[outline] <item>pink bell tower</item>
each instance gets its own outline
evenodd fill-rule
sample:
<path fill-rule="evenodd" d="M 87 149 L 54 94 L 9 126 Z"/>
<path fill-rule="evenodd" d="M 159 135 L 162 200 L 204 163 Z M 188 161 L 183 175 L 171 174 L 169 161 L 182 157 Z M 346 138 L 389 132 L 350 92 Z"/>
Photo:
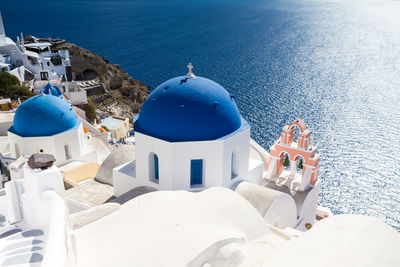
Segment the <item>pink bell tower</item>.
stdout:
<path fill-rule="evenodd" d="M 297 119 L 289 125 L 284 126 L 281 137 L 270 149 L 270 154 L 267 171 L 265 175 L 266 182 L 274 182 L 278 184 L 285 185 L 293 191 L 304 191 L 314 186 L 318 178 L 318 168 L 320 157 L 317 152 L 316 147 L 311 144 L 311 131 L 307 127 L 303 120 Z M 300 167 L 297 164 L 299 158 L 303 159 L 300 165 L 302 169 L 301 174 L 296 172 L 296 169 Z M 297 143 L 294 138 L 295 129 L 298 126 L 299 132 Z M 286 160 L 286 163 L 290 162 L 290 170 L 284 170 L 284 164 Z"/>

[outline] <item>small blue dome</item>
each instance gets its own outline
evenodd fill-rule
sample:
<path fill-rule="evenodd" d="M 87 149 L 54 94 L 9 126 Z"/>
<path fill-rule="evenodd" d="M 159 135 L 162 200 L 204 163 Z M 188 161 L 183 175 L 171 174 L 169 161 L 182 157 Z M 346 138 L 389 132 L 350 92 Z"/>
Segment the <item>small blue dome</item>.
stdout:
<path fill-rule="evenodd" d="M 169 80 L 158 86 L 149 96 L 143 105 L 140 112 L 139 117 L 135 122 L 135 131 L 170 142 L 214 140 L 229 134 L 235 131 L 241 127 L 242 122 L 240 114 L 232 96 L 220 85 L 215 82 L 205 78 L 198 77 L 192 78 L 188 78 L 181 76 Z"/>
<path fill-rule="evenodd" d="M 20 136 L 26 137 L 51 136 L 74 128 L 78 126 L 80 122 L 72 108 L 67 102 L 53 95 L 45 95 L 41 94 L 30 98 L 22 103 L 17 110 L 14 118 L 13 125 L 9 130 L 11 132 Z"/>
<path fill-rule="evenodd" d="M 57 86 L 54 86 L 49 83 L 44 87 L 43 88 L 43 93 L 49 95 L 53 95 L 58 97 L 62 96 L 62 94 L 60 90 Z"/>

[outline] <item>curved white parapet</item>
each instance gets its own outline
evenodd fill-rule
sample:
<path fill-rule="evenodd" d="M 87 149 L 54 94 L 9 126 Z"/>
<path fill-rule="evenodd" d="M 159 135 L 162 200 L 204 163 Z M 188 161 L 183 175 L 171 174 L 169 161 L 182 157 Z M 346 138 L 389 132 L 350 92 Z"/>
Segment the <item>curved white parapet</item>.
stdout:
<path fill-rule="evenodd" d="M 204 266 L 207 264 L 211 264 L 211 266 L 221 266 L 219 265 L 214 265 L 222 258 L 224 258 L 224 263 L 226 263 L 228 258 L 235 263 L 240 263 L 242 258 L 245 256 L 241 254 L 239 249 L 232 250 L 228 248 L 234 247 L 237 248 L 238 244 L 241 244 L 245 242 L 245 238 L 228 238 L 226 239 L 220 240 L 216 242 L 207 248 L 203 251 L 186 265 L 186 267 L 193 267 Z M 223 256 L 225 257 L 221 257 L 221 253 Z"/>
<path fill-rule="evenodd" d="M 296 206 L 294 201 L 292 197 L 288 194 L 258 185 L 246 182 L 242 182 L 236 189 L 235 192 L 236 192 L 250 202 L 256 209 L 264 218 L 268 223 L 276 227 L 283 229 L 287 227 L 295 227 L 296 223 L 297 215 Z"/>
<path fill-rule="evenodd" d="M 41 197 L 41 193 L 48 190 L 52 190 L 56 192 L 62 193 L 65 191 L 61 174 L 57 167 L 53 165 L 53 166 L 45 170 L 36 169 L 32 169 L 26 165 L 24 167 L 24 188 L 25 194 L 24 203 L 24 209 L 25 217 L 30 225 L 35 226 L 42 226 L 46 227 L 49 222 L 49 216 L 51 215 L 44 205 Z"/>
<path fill-rule="evenodd" d="M 74 266 L 71 246 L 70 242 L 68 225 L 67 220 L 67 211 L 65 202 L 54 190 L 48 190 L 40 193 L 40 198 L 42 201 L 41 205 L 47 210 L 48 214 L 47 218 L 48 230 L 48 236 L 46 244 L 46 248 L 42 264 L 43 267 L 63 266 Z"/>
<path fill-rule="evenodd" d="M 263 170 L 267 170 L 269 158 L 270 156 L 268 152 L 256 142 L 252 139 L 250 139 L 250 147 L 254 149 L 259 155 L 263 163 Z"/>
<path fill-rule="evenodd" d="M 75 263 L 73 253 L 67 219 L 67 211 L 64 199 L 53 190 L 47 190 L 39 194 L 37 205 L 38 203 L 47 213 L 42 215 L 46 216 L 47 223 L 43 226 L 35 226 L 31 225 L 26 221 L 22 221 L 13 225 L 10 225 L 0 229 L 0 266 L 39 266 L 46 267 L 63 266 L 74 267 Z"/>
<path fill-rule="evenodd" d="M 298 215 L 298 221 L 296 227 L 296 229 L 303 231 L 307 230 L 307 225 L 313 225 L 316 221 L 318 197 L 320 190 L 320 183 L 318 180 L 315 185 L 311 188 L 306 191 L 297 191 L 294 197 L 294 200 L 296 204 Z"/>
<path fill-rule="evenodd" d="M 73 230 L 95 221 L 115 211 L 120 208 L 121 205 L 117 203 L 106 203 L 101 205 L 90 208 L 73 214 L 69 216 L 70 225 Z"/>
<path fill-rule="evenodd" d="M 8 222 L 10 223 L 14 223 L 22 220 L 24 215 L 23 212 L 22 195 L 23 189 L 22 182 L 19 178 L 19 180 L 12 180 L 5 183 L 5 189 L 7 193 L 6 193 L 5 197 L 6 201 Z"/>
<path fill-rule="evenodd" d="M 238 239 L 252 240 L 260 236 L 271 234 L 268 225 L 250 203 L 229 189 L 218 187 L 214 187 L 197 193 L 192 193 L 184 191 L 158 191 L 145 194 L 135 198 L 125 203 L 116 211 L 93 222 L 73 231 L 76 240 L 77 262 L 77 267 L 86 266 L 184 266 L 200 255 L 198 259 L 202 262 L 211 260 L 222 244 L 217 242 L 222 240 L 229 241 Z M 216 244 L 215 248 L 207 249 Z"/>
<path fill-rule="evenodd" d="M 273 259 L 264 262 L 264 266 L 294 266 L 298 267 L 303 266 L 311 267 L 326 266 L 375 266 L 384 267 L 399 266 L 400 258 L 400 234 L 388 225 L 376 218 L 359 215 L 334 215 L 317 223 L 307 232 L 289 242 L 287 248 L 276 252 Z"/>
<path fill-rule="evenodd" d="M 53 166 L 45 170 L 37 169 L 32 169 L 25 164 L 24 171 L 24 179 L 10 181 L 6 184 L 7 205 L 11 215 L 10 222 L 18 221 L 13 231 L 18 231 L 22 233 L 8 236 L 14 232 L 6 233 L 8 238 L 4 238 L 2 244 L 10 250 L 7 259 L 0 264 L 10 264 L 29 265 L 29 263 L 34 263 L 38 266 L 50 267 L 59 266 L 75 266 L 73 252 L 70 237 L 70 232 L 68 224 L 68 211 L 66 203 L 62 195 L 64 191 L 64 187 L 61 174 L 57 167 Z M 44 245 L 34 246 L 36 250 L 26 251 L 28 245 L 32 246 L 35 240 Z M 17 258 L 14 253 L 19 250 L 24 252 L 24 257 Z M 0 235 L 0 239 L 6 236 Z"/>

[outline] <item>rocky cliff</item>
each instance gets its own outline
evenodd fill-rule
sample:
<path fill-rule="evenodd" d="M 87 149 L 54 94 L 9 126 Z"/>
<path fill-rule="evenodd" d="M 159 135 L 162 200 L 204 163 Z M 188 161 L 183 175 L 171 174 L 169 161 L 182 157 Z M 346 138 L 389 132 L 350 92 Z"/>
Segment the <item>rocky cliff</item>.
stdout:
<path fill-rule="evenodd" d="M 148 94 L 149 87 L 141 81 L 136 80 L 131 77 L 117 64 L 112 64 L 106 59 L 88 50 L 71 43 L 64 43 L 59 45 L 58 49 L 68 49 L 71 59 L 71 69 L 75 76 L 76 80 L 90 80 L 98 76 L 103 85 L 104 89 L 97 92 L 89 97 L 96 104 L 98 109 L 105 112 L 120 116 L 129 116 L 131 119 L 133 114 L 138 112 L 141 106 L 145 100 Z"/>

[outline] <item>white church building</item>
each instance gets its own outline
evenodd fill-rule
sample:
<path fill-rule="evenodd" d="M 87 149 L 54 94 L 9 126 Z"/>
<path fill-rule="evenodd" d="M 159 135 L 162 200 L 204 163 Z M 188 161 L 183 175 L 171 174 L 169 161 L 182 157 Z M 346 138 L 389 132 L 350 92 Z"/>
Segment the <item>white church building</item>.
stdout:
<path fill-rule="evenodd" d="M 135 149 L 136 159 L 115 169 L 113 173 L 114 195 L 118 196 L 138 186 L 149 186 L 162 190 L 180 190 L 197 191 L 213 186 L 230 187 L 245 180 L 258 184 L 262 183 L 263 167 L 263 161 L 251 162 L 249 153 L 250 147 L 250 126 L 240 114 L 232 96 L 220 85 L 215 82 L 205 78 L 195 76 L 192 72 L 193 66 L 189 64 L 189 73 L 185 76 L 176 77 L 161 84 L 151 93 L 143 105 L 134 126 L 136 140 Z"/>
<path fill-rule="evenodd" d="M 56 165 L 59 166 L 72 160 L 79 160 L 86 161 L 97 160 L 97 148 L 90 145 L 90 136 L 85 134 L 82 122 L 77 116 L 70 104 L 58 97 L 50 94 L 41 94 L 30 98 L 22 103 L 16 111 L 12 127 L 8 131 L 8 138 L 11 157 L 18 158 L 23 155 L 30 155 L 36 153 L 53 154 L 56 158 Z"/>

